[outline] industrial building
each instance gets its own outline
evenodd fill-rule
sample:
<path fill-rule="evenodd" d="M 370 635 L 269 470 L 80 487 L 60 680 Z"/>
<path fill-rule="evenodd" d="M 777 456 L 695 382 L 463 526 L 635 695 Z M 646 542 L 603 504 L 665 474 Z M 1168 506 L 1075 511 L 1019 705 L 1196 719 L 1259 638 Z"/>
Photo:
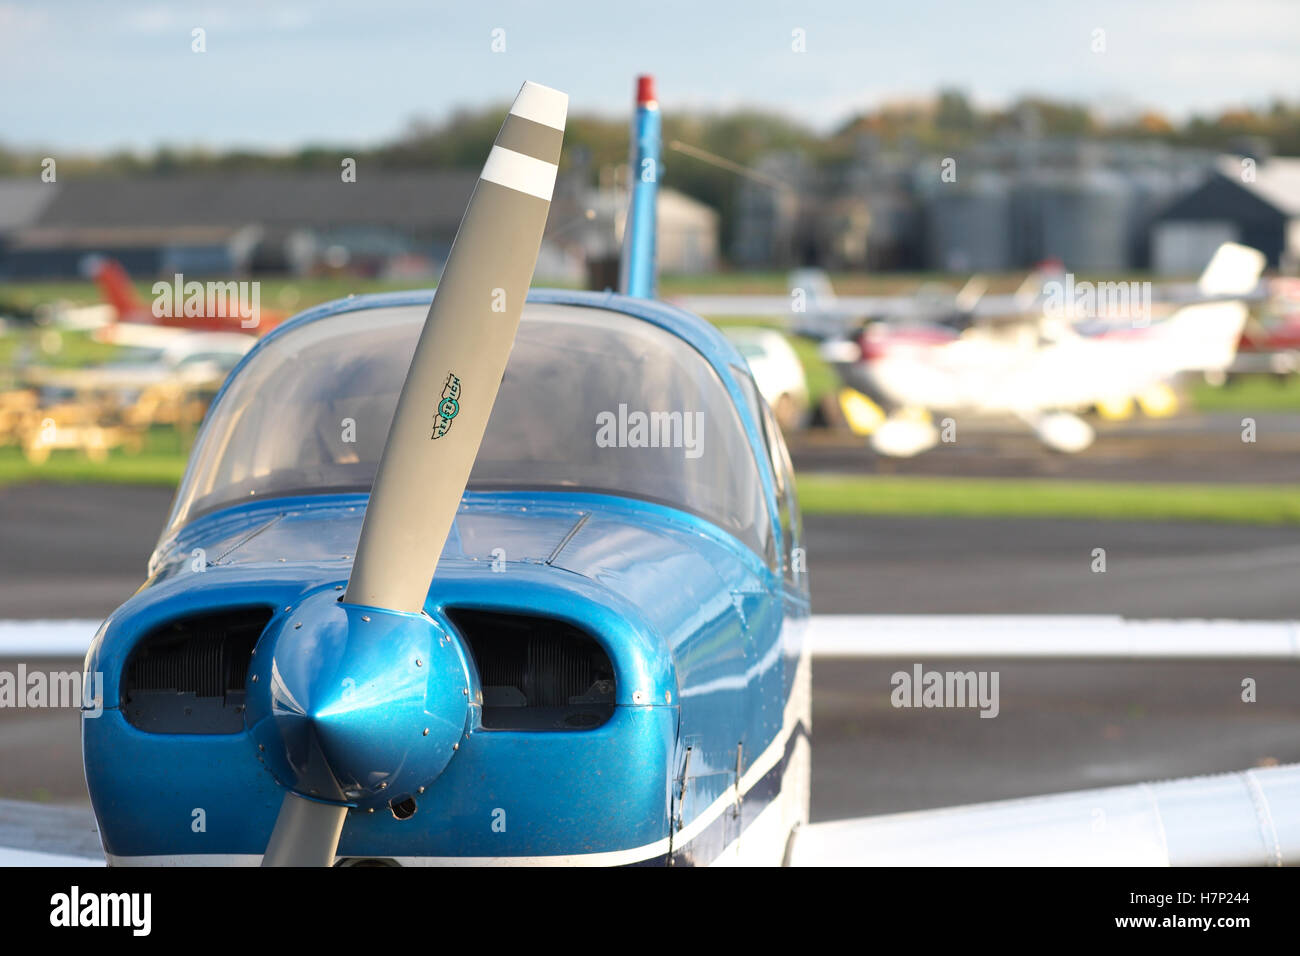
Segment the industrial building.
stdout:
<path fill-rule="evenodd" d="M 1203 182 L 1163 210 L 1156 219 L 1151 233 L 1153 269 L 1164 274 L 1188 274 L 1223 241 L 1234 241 L 1257 248 L 1267 256 L 1270 267 L 1294 272 L 1300 265 L 1300 158 L 1221 157 Z"/>
<path fill-rule="evenodd" d="M 78 275 L 89 255 L 111 255 L 135 276 L 192 275 L 302 274 L 340 269 L 375 276 L 434 276 L 441 269 L 478 173 L 472 169 L 424 172 L 362 169 L 351 183 L 334 172 L 211 174 L 181 174 L 148 178 L 102 177 L 43 183 L 38 178 L 0 179 L 0 279 L 64 278 Z M 571 180 L 557 185 L 557 209 L 550 222 L 536 274 L 542 279 L 582 282 L 586 258 L 617 244 L 627 197 L 617 209 L 581 184 Z M 677 192 L 660 192 L 660 260 L 663 271 L 704 273 L 717 267 L 718 213 Z"/>
<path fill-rule="evenodd" d="M 886 151 L 865 136 L 849 161 L 828 169 L 813 168 L 796 153 L 773 153 L 755 165 L 764 176 L 781 182 L 780 189 L 750 178 L 738 184 L 738 217 L 730 256 L 737 264 L 749 267 L 792 267 L 813 263 L 832 268 L 880 270 L 895 268 L 946 272 L 1013 271 L 1053 260 L 1080 274 L 1155 269 L 1182 274 L 1198 273 L 1223 236 L 1249 243 L 1262 229 L 1261 245 L 1275 266 L 1281 262 L 1284 233 L 1300 207 L 1296 160 L 1273 160 L 1260 166 L 1256 181 L 1232 190 L 1202 185 L 1226 163 L 1215 152 L 1148 142 L 1116 142 L 1010 136 L 978 143 L 953 155 L 922 154 L 903 145 Z M 1231 227 L 1220 223 L 1196 243 L 1187 238 L 1224 203 L 1233 207 Z M 1156 224 L 1167 231 L 1165 240 L 1158 239 Z"/>

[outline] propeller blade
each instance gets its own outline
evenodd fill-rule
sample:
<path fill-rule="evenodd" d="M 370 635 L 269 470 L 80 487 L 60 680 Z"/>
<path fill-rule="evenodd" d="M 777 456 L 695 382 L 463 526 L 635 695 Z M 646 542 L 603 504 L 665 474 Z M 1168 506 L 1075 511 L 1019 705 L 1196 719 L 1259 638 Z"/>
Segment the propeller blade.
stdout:
<path fill-rule="evenodd" d="M 567 112 L 567 95 L 537 84 L 524 83 L 500 131 L 469 202 L 412 359 L 372 489 L 345 599 L 349 603 L 415 613 L 423 608 L 433 574 L 465 488 L 503 375 L 537 259 L 553 190 Z"/>
<path fill-rule="evenodd" d="M 506 367 L 538 255 L 555 182 L 567 111 L 567 95 L 537 84 L 525 82 L 499 132 L 466 209 L 408 371 L 379 464 L 343 604 L 307 599 L 295 612 L 295 628 L 265 639 L 270 670 L 249 707 L 266 753 L 274 757 L 286 793 L 262 863 L 267 866 L 328 866 L 334 862 L 348 806 L 306 799 L 292 791 L 304 784 L 303 749 L 330 743 L 321 781 L 358 790 L 357 780 L 383 770 L 400 790 L 408 777 L 422 785 L 445 767 L 465 722 L 465 673 L 454 651 L 437 667 L 440 633 L 422 611 L 436 565 L 470 475 Z M 413 712 L 418 719 L 391 746 L 357 750 L 348 716 L 331 703 L 337 687 L 318 685 L 319 672 L 334 674 L 343 666 L 370 668 L 375 647 L 381 645 L 427 662 L 427 679 L 414 694 L 410 679 L 400 668 L 371 677 L 372 696 L 383 690 L 388 723 L 404 726 Z M 270 694 L 274 674 L 281 690 L 292 687 L 294 708 Z M 379 641 L 352 640 L 356 615 Z M 430 712 L 442 717 L 438 733 L 430 735 Z M 361 786 L 357 800 L 375 802 L 376 796 Z M 307 672 L 300 667 L 303 653 L 314 655 Z M 360 616 L 357 605 L 376 610 Z"/>
<path fill-rule="evenodd" d="M 294 866 L 311 867 L 327 867 L 333 864 L 347 811 L 345 806 L 322 803 L 302 798 L 288 791 L 285 796 L 263 858 L 262 867 Z"/>

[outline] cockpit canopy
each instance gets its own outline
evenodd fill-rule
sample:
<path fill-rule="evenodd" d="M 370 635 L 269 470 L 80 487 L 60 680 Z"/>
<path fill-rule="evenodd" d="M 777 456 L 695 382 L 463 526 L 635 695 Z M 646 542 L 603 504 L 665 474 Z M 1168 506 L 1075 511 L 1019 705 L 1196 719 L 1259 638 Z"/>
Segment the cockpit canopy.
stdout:
<path fill-rule="evenodd" d="M 531 303 L 525 309 L 514 347 L 470 481 L 471 490 L 556 490 L 604 493 L 661 503 L 702 516 L 765 555 L 770 535 L 758 466 L 732 398 L 713 367 L 690 344 L 650 322 L 607 309 Z M 246 501 L 280 496 L 370 490 L 427 305 L 358 309 L 305 323 L 263 343 L 242 367 L 212 410 L 179 491 L 166 535 L 205 513 Z M 460 401 L 475 399 L 468 385 Z"/>

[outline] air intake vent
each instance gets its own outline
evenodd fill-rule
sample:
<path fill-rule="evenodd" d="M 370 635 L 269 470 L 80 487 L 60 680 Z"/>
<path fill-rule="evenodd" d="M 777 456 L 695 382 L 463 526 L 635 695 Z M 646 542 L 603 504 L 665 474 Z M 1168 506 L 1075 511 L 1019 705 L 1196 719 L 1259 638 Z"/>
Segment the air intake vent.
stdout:
<path fill-rule="evenodd" d="M 181 618 L 154 630 L 137 645 L 127 663 L 122 686 L 122 708 L 127 721 L 140 730 L 157 733 L 225 734 L 243 731 L 244 687 L 253 648 L 272 615 L 271 609 L 260 607 Z"/>
<path fill-rule="evenodd" d="M 590 729 L 606 722 L 613 713 L 615 690 L 613 667 L 602 646 L 589 635 L 566 623 L 546 617 L 460 609 L 447 612 L 466 643 L 475 661 L 484 690 L 482 722 L 484 728 L 545 731 Z"/>

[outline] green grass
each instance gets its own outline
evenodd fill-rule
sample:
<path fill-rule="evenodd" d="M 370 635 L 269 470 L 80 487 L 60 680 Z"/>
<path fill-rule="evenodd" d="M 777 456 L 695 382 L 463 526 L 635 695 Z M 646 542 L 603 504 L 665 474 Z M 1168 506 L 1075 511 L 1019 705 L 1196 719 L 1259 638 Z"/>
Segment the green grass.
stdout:
<path fill-rule="evenodd" d="M 1193 402 L 1198 410 L 1207 411 L 1277 412 L 1300 411 L 1300 376 L 1291 375 L 1282 380 L 1270 375 L 1251 375 L 1234 378 L 1223 387 L 1213 387 L 1199 380 L 1191 389 Z"/>
<path fill-rule="evenodd" d="M 0 486 L 28 482 L 72 483 L 106 483 L 174 486 L 180 481 L 187 460 L 188 450 L 182 438 L 173 429 L 161 427 L 150 430 L 146 436 L 143 450 L 137 454 L 129 454 L 121 450 L 112 450 L 105 461 L 96 463 L 80 453 L 68 450 L 54 450 L 47 461 L 37 465 L 28 462 L 18 447 L 0 447 Z"/>
<path fill-rule="evenodd" d="M 806 514 L 928 515 L 932 516 L 1089 518 L 1111 520 L 1196 521 L 1270 525 L 1300 523 L 1300 485 L 1254 485 L 1086 482 L 1043 480 L 988 479 L 803 474 L 797 477 L 800 503 Z"/>
<path fill-rule="evenodd" d="M 86 332 L 74 331 L 38 330 L 27 328 L 0 335 L 0 368 L 12 368 L 16 366 L 21 352 L 26 349 L 28 361 L 40 364 L 61 367 L 79 367 L 112 359 L 120 352 L 117 346 L 96 342 Z"/>
<path fill-rule="evenodd" d="M 1224 485 L 1122 484 L 1044 480 L 960 479 L 917 477 L 837 476 L 805 473 L 798 478 L 801 507 L 806 515 L 871 515 L 1095 519 L 1104 520 L 1194 521 L 1262 525 L 1300 524 L 1300 487 L 1280 485 Z M 38 481 L 60 483 L 116 483 L 175 486 L 184 472 L 185 458 L 182 452 L 148 451 L 136 456 L 115 453 L 99 465 L 72 453 L 60 451 L 39 467 L 27 463 L 13 448 L 0 451 L 0 485 Z"/>
<path fill-rule="evenodd" d="M 789 338 L 790 342 L 803 366 L 808 387 L 810 406 L 815 408 L 827 394 L 835 394 L 841 387 L 839 376 L 832 368 L 823 361 L 818 352 L 818 343 L 798 338 Z"/>
<path fill-rule="evenodd" d="M 1076 518 L 1109 520 L 1196 521 L 1267 525 L 1300 524 L 1300 486 L 1084 482 L 1069 481 L 801 474 L 797 482 L 803 512 L 810 515 L 908 515 L 923 516 Z M 0 448 L 0 486 L 20 482 L 117 483 L 175 486 L 183 472 L 187 454 L 179 437 L 164 428 L 149 434 L 144 451 L 136 456 L 114 451 L 105 462 L 95 463 L 74 452 L 55 452 L 47 462 L 37 466 L 27 462 L 16 448 Z"/>
<path fill-rule="evenodd" d="M 299 311 L 320 303 L 350 295 L 427 288 L 436 284 L 432 278 L 419 278 L 398 280 L 370 279 L 352 276 L 328 276 L 324 277 L 282 277 L 260 278 L 260 304 L 265 309 Z M 0 303 L 27 308 L 58 302 L 87 305 L 102 301 L 98 286 L 92 281 L 6 283 L 0 290 Z M 152 281 L 134 280 L 132 284 L 140 300 L 147 305 L 153 300 Z"/>

